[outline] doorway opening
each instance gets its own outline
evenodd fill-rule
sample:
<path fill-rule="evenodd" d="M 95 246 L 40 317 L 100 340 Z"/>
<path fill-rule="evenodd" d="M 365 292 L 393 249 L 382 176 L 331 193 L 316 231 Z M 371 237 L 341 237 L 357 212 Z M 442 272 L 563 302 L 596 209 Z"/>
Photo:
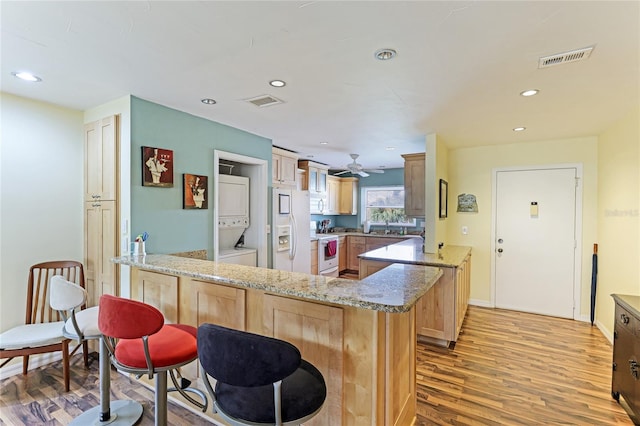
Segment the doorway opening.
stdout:
<path fill-rule="evenodd" d="M 218 227 L 219 219 L 219 195 L 220 169 L 223 164 L 232 165 L 233 175 L 242 176 L 249 178 L 249 211 L 250 225 L 244 233 L 244 240 L 247 245 L 257 250 L 257 267 L 268 267 L 268 241 L 267 237 L 268 223 L 268 204 L 266 182 L 268 182 L 268 164 L 266 160 L 218 150 L 214 150 L 214 186 L 215 194 L 213 198 L 214 212 L 214 233 L 213 237 L 214 245 L 214 253 L 213 260 L 218 261 L 220 254 L 220 244 Z M 228 168 L 223 165 L 223 169 Z"/>

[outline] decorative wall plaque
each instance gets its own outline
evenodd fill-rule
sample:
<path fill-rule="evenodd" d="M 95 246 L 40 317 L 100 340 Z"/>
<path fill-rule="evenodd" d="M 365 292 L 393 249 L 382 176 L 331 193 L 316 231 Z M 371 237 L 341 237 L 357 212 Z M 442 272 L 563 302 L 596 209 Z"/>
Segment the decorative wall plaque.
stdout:
<path fill-rule="evenodd" d="M 458 194 L 458 199 L 457 212 L 478 212 L 478 208 L 475 195 L 471 194 L 463 194 Z"/>

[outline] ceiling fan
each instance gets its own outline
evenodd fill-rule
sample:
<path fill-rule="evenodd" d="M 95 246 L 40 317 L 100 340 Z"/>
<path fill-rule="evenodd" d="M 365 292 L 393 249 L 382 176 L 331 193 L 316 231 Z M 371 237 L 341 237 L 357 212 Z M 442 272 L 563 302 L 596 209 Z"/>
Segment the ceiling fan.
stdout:
<path fill-rule="evenodd" d="M 346 165 L 347 170 L 335 174 L 336 176 L 347 173 L 356 174 L 362 177 L 368 177 L 370 173 L 384 173 L 384 170 L 378 169 L 364 169 L 362 165 L 356 162 L 356 160 L 359 156 L 359 154 L 349 154 L 353 160 L 353 162 Z"/>

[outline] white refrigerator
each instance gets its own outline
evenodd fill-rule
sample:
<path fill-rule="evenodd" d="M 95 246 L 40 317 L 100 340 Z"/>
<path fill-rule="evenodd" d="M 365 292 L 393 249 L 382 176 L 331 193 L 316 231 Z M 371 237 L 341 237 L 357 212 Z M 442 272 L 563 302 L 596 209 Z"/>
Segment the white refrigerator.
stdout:
<path fill-rule="evenodd" d="M 309 230 L 310 210 L 310 203 L 309 192 L 282 188 L 273 188 L 272 241 L 273 269 L 297 272 L 310 273 L 310 234 Z"/>

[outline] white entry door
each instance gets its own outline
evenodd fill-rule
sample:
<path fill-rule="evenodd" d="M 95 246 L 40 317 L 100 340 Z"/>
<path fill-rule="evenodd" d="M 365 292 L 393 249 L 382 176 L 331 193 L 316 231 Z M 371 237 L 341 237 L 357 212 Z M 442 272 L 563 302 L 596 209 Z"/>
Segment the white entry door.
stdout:
<path fill-rule="evenodd" d="M 495 260 L 495 295 L 496 307 L 567 318 L 574 318 L 574 286 L 576 238 L 576 168 L 501 171 L 496 171 Z"/>

